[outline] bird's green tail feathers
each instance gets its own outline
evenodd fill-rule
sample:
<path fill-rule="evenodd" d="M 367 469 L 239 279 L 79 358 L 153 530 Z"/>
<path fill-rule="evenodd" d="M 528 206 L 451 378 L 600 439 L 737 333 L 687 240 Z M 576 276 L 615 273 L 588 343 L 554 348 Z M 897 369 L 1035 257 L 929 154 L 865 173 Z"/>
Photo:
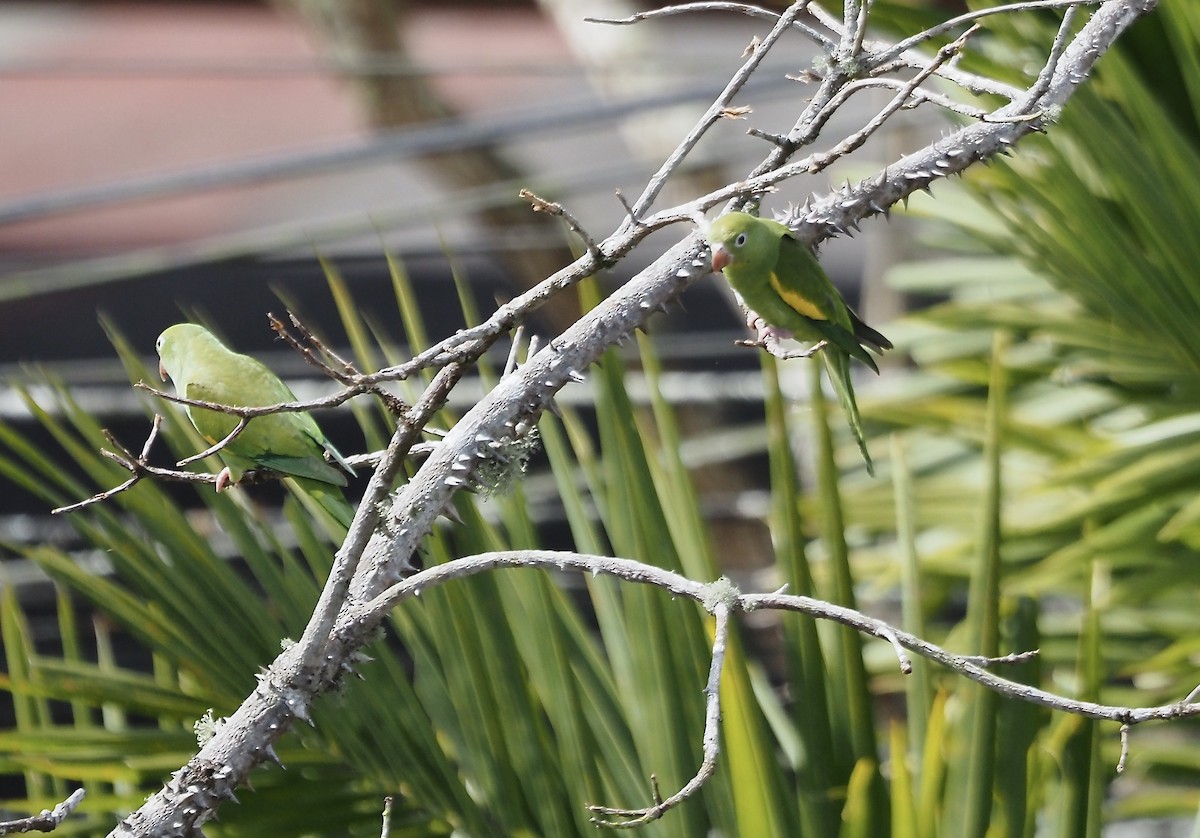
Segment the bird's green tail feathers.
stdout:
<path fill-rule="evenodd" d="M 874 466 L 865 441 L 861 418 L 856 401 L 850 373 L 850 356 L 829 344 L 821 352 L 828 376 L 854 435 L 869 474 L 874 477 Z"/>
<path fill-rule="evenodd" d="M 341 533 L 332 533 L 340 538 L 348 530 L 355 513 L 354 509 L 345 498 L 339 487 L 325 482 L 303 477 L 290 477 L 284 481 L 297 490 L 297 497 L 309 512 L 320 517 L 323 513 L 331 518 L 341 529 Z"/>

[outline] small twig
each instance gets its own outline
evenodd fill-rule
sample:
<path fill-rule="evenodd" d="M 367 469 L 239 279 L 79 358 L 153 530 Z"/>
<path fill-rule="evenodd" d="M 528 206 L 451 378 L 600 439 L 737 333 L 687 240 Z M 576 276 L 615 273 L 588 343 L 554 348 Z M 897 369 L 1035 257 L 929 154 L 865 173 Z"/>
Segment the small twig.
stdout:
<path fill-rule="evenodd" d="M 917 636 L 854 609 L 801 595 L 737 593 L 733 610 L 750 611 L 765 609 L 790 611 L 838 623 L 861 633 L 878 636 L 889 630 L 903 648 L 942 665 L 1005 696 L 1063 712 L 1098 720 L 1113 721 L 1134 725 L 1154 720 L 1179 719 L 1200 716 L 1200 704 L 1190 700 L 1152 707 L 1132 707 L 1108 705 L 1066 697 L 995 675 L 973 657 L 955 654 Z M 611 575 L 631 582 L 654 585 L 677 597 L 686 597 L 702 604 L 710 601 L 712 583 L 700 583 L 659 567 L 625 559 L 550 550 L 528 550 L 485 553 L 444 563 L 420 572 L 388 588 L 354 608 L 339 623 L 338 632 L 374 625 L 399 603 L 446 582 L 503 567 L 517 567 Z M 986 661 L 990 663 L 998 661 L 1016 662 L 1030 656 L 1030 651 Z"/>
<path fill-rule="evenodd" d="M 67 798 L 55 806 L 53 810 L 44 810 L 38 815 L 12 821 L 0 822 L 0 835 L 6 835 L 31 832 L 51 832 L 58 828 L 62 823 L 82 802 L 86 795 L 85 789 L 80 788 L 75 791 Z"/>
<path fill-rule="evenodd" d="M 1115 774 L 1122 775 L 1126 767 L 1129 754 L 1130 724 L 1125 723 L 1120 726 L 1120 755 L 1115 768 Z"/>
<path fill-rule="evenodd" d="M 379 464 L 383 458 L 386 450 L 378 450 L 344 457 L 345 462 L 353 467 L 373 467 Z M 427 457 L 437 448 L 440 443 L 434 442 L 425 442 L 412 445 L 408 451 L 408 460 L 418 461 Z"/>
<path fill-rule="evenodd" d="M 331 359 L 341 367 L 340 371 L 321 359 L 309 347 L 305 346 L 292 337 L 283 323 L 271 313 L 267 315 L 271 326 L 281 338 L 304 357 L 307 363 L 319 369 L 329 377 L 351 387 L 361 384 L 362 375 L 356 365 L 325 344 L 292 312 L 288 311 L 288 317 L 292 324 L 301 334 L 302 339 L 316 350 Z M 372 394 L 379 398 L 391 413 L 400 414 L 408 407 L 404 402 L 378 385 L 368 384 L 360 386 L 357 392 Z"/>
<path fill-rule="evenodd" d="M 73 512 L 96 503 L 106 501 L 121 493 L 129 490 L 143 479 L 151 477 L 161 481 L 182 482 L 197 484 L 216 484 L 220 475 L 154 466 L 149 463 L 150 451 L 157 438 L 163 420 L 160 415 L 155 415 L 150 433 L 139 455 L 134 455 L 108 431 L 104 431 L 105 438 L 116 450 L 101 449 L 100 454 L 130 472 L 130 478 L 119 484 L 76 503 L 52 509 L 50 514 L 60 514 Z M 243 473 L 238 485 L 261 483 L 284 478 L 288 475 L 266 468 L 256 468 Z M 377 452 L 345 458 L 350 465 L 366 464 L 373 465 L 380 461 L 381 454 Z M 438 443 L 423 443 L 411 447 L 409 453 L 413 458 L 428 456 L 436 447 Z M 205 451 L 181 461 L 180 466 L 194 462 L 216 451 L 228 441 L 229 437 Z"/>
<path fill-rule="evenodd" d="M 639 218 L 635 214 L 632 206 L 626 197 L 620 189 L 615 189 L 614 193 L 618 201 L 622 206 L 626 213 L 626 223 L 632 228 L 644 228 L 645 226 Z"/>
<path fill-rule="evenodd" d="M 964 48 L 969 38 L 979 30 L 979 26 L 972 26 L 955 40 L 939 49 L 933 60 L 911 79 L 901 85 L 894 97 L 862 128 L 848 136 L 827 152 L 811 157 L 809 172 L 814 173 L 823 169 L 862 146 L 890 117 L 906 105 L 912 94 L 942 66 Z M 824 107 L 827 112 L 835 111 L 859 88 L 853 84 L 849 84 Z"/>
<path fill-rule="evenodd" d="M 1058 62 L 1067 46 L 1072 28 L 1079 11 L 1078 7 L 1073 6 L 1066 11 L 1057 31 L 1046 61 L 1036 81 L 1029 89 L 1025 97 L 1025 101 L 1031 104 L 1036 102 L 1045 94 L 1055 74 Z"/>
<path fill-rule="evenodd" d="M 1048 112 L 1042 108 L 1025 113 L 1019 113 L 1007 115 L 1001 115 L 993 112 L 986 115 L 981 121 L 994 124 L 1007 124 L 1028 123 L 1037 121 L 1044 118 Z"/>
<path fill-rule="evenodd" d="M 511 345 L 501 377 L 505 377 L 516 371 L 518 367 L 518 359 L 520 347 L 523 339 L 525 328 L 523 324 L 516 329 L 513 335 Z"/>
<path fill-rule="evenodd" d="M 302 338 L 316 349 L 330 358 L 343 367 L 347 373 L 358 374 L 359 371 L 353 362 L 343 357 L 313 334 L 294 312 L 287 310 L 288 317 L 293 326 L 301 333 Z M 267 314 L 273 320 L 273 315 Z"/>
<path fill-rule="evenodd" d="M 746 129 L 747 134 L 764 140 L 778 147 L 786 147 L 790 142 L 786 136 L 779 134 L 765 131 L 761 129 L 752 126 Z"/>
<path fill-rule="evenodd" d="M 382 824 L 380 838 L 389 838 L 390 832 L 390 822 L 393 805 L 393 797 L 389 795 L 384 798 L 384 805 L 382 815 Z"/>
<path fill-rule="evenodd" d="M 996 6 L 969 12 L 938 24 L 900 41 L 873 55 L 872 61 L 880 63 L 889 62 L 927 41 L 947 33 L 964 24 L 973 22 L 989 16 L 1039 9 L 1067 8 L 1068 10 L 1085 5 L 1099 5 L 1103 0 L 1027 0 L 1029 1 Z"/>
<path fill-rule="evenodd" d="M 152 423 L 151 430 L 141 450 L 139 458 L 142 462 L 148 460 L 151 449 L 159 433 L 164 420 L 162 416 L 156 413 L 153 418 Z"/>
<path fill-rule="evenodd" d="M 127 491 L 148 476 L 160 481 L 200 484 L 217 484 L 220 474 L 215 474 L 152 466 L 140 458 L 127 456 L 102 448 L 101 454 L 129 471 L 132 476 L 122 483 L 76 503 L 52 509 L 50 514 L 61 514 L 76 511 L 87 506 L 108 500 L 121 493 Z M 286 474 L 267 468 L 258 468 L 244 471 L 237 485 L 257 484 L 287 478 Z M 372 455 L 360 455 L 368 458 Z"/>
<path fill-rule="evenodd" d="M 984 109 L 956 101 L 945 95 L 921 89 L 911 91 L 907 102 L 902 106 L 902 110 L 912 110 L 925 103 L 930 103 L 957 114 L 982 121 L 988 121 L 989 112 Z M 899 79 L 885 78 L 869 78 L 858 80 L 847 85 L 847 89 L 877 89 L 882 88 L 894 90 L 903 90 L 907 83 Z"/>
<path fill-rule="evenodd" d="M 163 419 L 157 413 L 153 419 L 151 429 L 141 450 L 140 456 L 135 456 L 106 429 L 103 432 L 106 439 L 117 451 L 101 450 L 101 454 L 131 472 L 131 477 L 119 485 L 94 495 L 80 502 L 52 509 L 50 514 L 62 514 L 76 511 L 87 506 L 104 501 L 133 487 L 145 476 L 151 472 L 147 462 L 154 443 L 158 437 Z"/>
<path fill-rule="evenodd" d="M 527 359 L 531 358 L 537 354 L 542 347 L 542 342 L 543 340 L 539 334 L 531 334 L 529 340 L 528 347 L 526 355 Z"/>
<path fill-rule="evenodd" d="M 744 15 L 773 21 L 778 19 L 778 13 L 754 5 L 732 2 L 688 2 L 637 13 L 620 19 L 588 17 L 583 18 L 587 22 L 610 25 L 630 25 L 657 18 L 687 13 L 720 11 L 739 13 Z M 836 42 L 824 34 L 797 20 L 791 25 L 830 51 L 835 48 Z"/>
<path fill-rule="evenodd" d="M 179 404 L 198 407 L 247 419 L 276 413 L 303 412 L 339 406 L 354 397 L 368 391 L 370 385 L 358 384 L 325 397 L 315 399 L 304 402 L 285 402 L 269 405 L 245 407 L 228 405 L 210 401 L 188 398 L 161 390 L 139 381 L 132 386 L 164 400 Z"/>
<path fill-rule="evenodd" d="M 971 94 L 979 96 L 997 96 L 1010 102 L 1014 101 L 1023 93 L 1022 89 L 986 77 L 963 71 L 952 61 L 937 68 L 934 75 L 951 83 Z M 877 65 L 873 64 L 869 72 L 873 76 L 904 70 L 921 71 L 929 65 L 929 59 L 925 56 L 913 53 L 896 60 Z"/>
<path fill-rule="evenodd" d="M 521 189 L 518 196 L 529 202 L 534 212 L 541 212 L 561 218 L 568 226 L 574 232 L 582 239 L 589 254 L 603 265 L 606 261 L 606 257 L 598 244 L 587 232 L 575 216 L 558 203 L 545 200 L 528 189 Z"/>
<path fill-rule="evenodd" d="M 962 656 L 961 660 L 986 669 L 997 666 L 1024 663 L 1037 657 L 1040 653 L 1040 649 L 1033 649 L 1022 652 L 1012 653 L 1007 655 L 994 657 L 984 656 Z"/>
<path fill-rule="evenodd" d="M 911 110 L 926 102 L 955 113 L 987 123 L 1001 124 L 1033 121 L 1044 117 L 1044 112 L 1040 110 L 1032 113 L 1004 116 L 961 102 L 956 101 L 947 96 L 922 89 L 912 90 L 908 101 L 902 106 L 902 110 Z M 855 81 L 849 86 L 857 89 L 868 88 L 884 88 L 898 90 L 905 88 L 906 83 L 898 79 L 882 78 L 872 78 Z"/>
<path fill-rule="evenodd" d="M 300 333 L 304 343 L 292 336 L 283 322 L 272 313 L 267 313 L 268 322 L 280 340 L 284 341 L 292 349 L 300 354 L 308 364 L 320 370 L 326 375 L 344 384 L 352 382 L 357 371 L 349 364 L 337 356 L 320 342 L 311 332 L 290 310 L 288 316 L 293 325 Z M 321 353 L 336 360 L 343 365 L 344 370 L 337 370 L 322 359 L 318 353 Z"/>
<path fill-rule="evenodd" d="M 729 107 L 734 96 L 745 84 L 758 66 L 779 39 L 793 24 L 797 16 L 803 12 L 812 0 L 796 0 L 778 18 L 774 26 L 758 47 L 735 73 L 719 95 L 649 181 L 639 198 L 634 202 L 630 214 L 635 219 L 640 218 L 650 207 L 661 191 L 669 177 L 712 125 L 721 118 L 722 111 Z"/>
<path fill-rule="evenodd" d="M 121 443 L 109 429 L 102 429 L 101 432 L 107 442 L 114 448 L 115 452 L 106 452 L 110 459 L 117 461 L 121 459 L 138 459 L 123 443 Z M 142 448 L 143 455 L 152 448 L 161 427 L 162 419 L 157 414 L 152 422 L 151 429 Z"/>
<path fill-rule="evenodd" d="M 812 358 L 827 345 L 827 341 L 821 340 L 809 347 L 803 349 L 787 350 L 782 347 L 779 339 L 773 336 L 768 336 L 760 339 L 746 339 L 734 341 L 735 345 L 762 349 L 779 360 L 788 360 Z"/>
<path fill-rule="evenodd" d="M 862 53 L 866 32 L 870 0 L 847 0 L 846 7 L 848 11 L 848 17 L 853 17 L 854 37 L 849 58 L 856 60 Z M 857 13 L 851 14 L 852 9 Z"/>
<path fill-rule="evenodd" d="M 1195 703 L 1200 697 L 1200 685 L 1197 685 L 1180 703 L 1185 705 Z"/>
<path fill-rule="evenodd" d="M 893 631 L 889 628 L 885 628 L 876 633 L 877 635 L 888 642 L 892 647 L 898 661 L 900 668 L 902 674 L 907 675 L 911 674 L 913 670 L 912 663 L 906 652 Z"/>
<path fill-rule="evenodd" d="M 664 799 L 659 791 L 655 776 L 651 776 L 653 806 L 634 809 L 593 805 L 586 807 L 595 815 L 621 819 L 609 820 L 594 817 L 590 820 L 598 826 L 614 828 L 631 828 L 659 819 L 667 812 L 699 791 L 715 771 L 720 748 L 720 679 L 726 653 L 730 608 L 725 602 L 717 602 L 713 610 L 716 621 L 709 674 L 705 688 L 706 704 L 702 762 L 696 774 L 674 794 Z"/>
<path fill-rule="evenodd" d="M 185 458 L 176 463 L 177 468 L 181 468 L 205 458 L 222 450 L 234 439 L 243 432 L 250 422 L 250 417 L 244 417 L 239 418 L 233 429 L 222 439 L 205 450 Z"/>
<path fill-rule="evenodd" d="M 51 509 L 51 515 L 63 514 L 73 512 L 96 503 L 106 501 L 118 494 L 131 488 L 143 478 L 143 473 L 136 473 L 127 480 L 119 485 L 94 495 L 82 501 L 72 504 Z"/>

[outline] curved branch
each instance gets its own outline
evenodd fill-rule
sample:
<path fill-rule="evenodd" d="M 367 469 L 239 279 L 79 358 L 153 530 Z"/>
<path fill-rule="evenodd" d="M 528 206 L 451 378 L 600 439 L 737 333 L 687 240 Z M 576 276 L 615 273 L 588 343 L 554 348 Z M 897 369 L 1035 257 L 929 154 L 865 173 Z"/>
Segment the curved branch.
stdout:
<path fill-rule="evenodd" d="M 1178 719 L 1200 715 L 1200 704 L 1191 695 L 1184 701 L 1149 707 L 1126 707 L 1072 699 L 995 675 L 985 667 L 1022 661 L 1029 653 L 982 660 L 976 656 L 955 654 L 921 638 L 857 610 L 805 596 L 782 593 L 746 594 L 732 593 L 735 611 L 771 610 L 791 611 L 819 619 L 832 621 L 899 646 L 938 663 L 1005 696 L 1084 717 L 1133 725 L 1153 720 Z M 433 586 L 498 568 L 517 567 L 564 570 L 611 575 L 629 582 L 654 585 L 679 596 L 710 605 L 714 583 L 699 583 L 668 570 L 630 560 L 558 551 L 532 550 L 485 553 L 460 559 L 419 572 L 379 594 L 375 599 L 353 609 L 338 631 L 349 631 L 352 626 L 374 625 L 395 605 Z"/>
<path fill-rule="evenodd" d="M 664 799 L 658 792 L 657 784 L 652 776 L 653 796 L 656 802 L 653 806 L 633 809 L 594 805 L 586 807 L 595 815 L 602 815 L 622 819 L 608 820 L 592 817 L 592 824 L 613 828 L 631 828 L 656 820 L 698 792 L 716 771 L 720 740 L 720 681 L 724 663 L 729 629 L 729 606 L 722 602 L 714 606 L 715 625 L 709 674 L 704 690 L 706 701 L 702 762 L 695 775 L 675 793 Z"/>

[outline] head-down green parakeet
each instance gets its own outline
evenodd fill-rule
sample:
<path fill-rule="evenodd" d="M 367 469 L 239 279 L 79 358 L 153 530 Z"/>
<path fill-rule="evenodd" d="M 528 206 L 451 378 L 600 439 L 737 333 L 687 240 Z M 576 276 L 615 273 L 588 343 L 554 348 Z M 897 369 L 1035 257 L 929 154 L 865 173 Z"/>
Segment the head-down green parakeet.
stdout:
<path fill-rule="evenodd" d="M 342 469 L 354 473 L 324 435 L 313 418 L 306 413 L 286 412 L 255 417 L 217 453 L 226 465 L 216 480 L 218 492 L 239 480 L 244 471 L 256 468 L 268 468 L 288 476 L 298 488 L 344 527 L 348 527 L 355 513 L 339 489 L 348 482 Z M 168 327 L 157 339 L 156 348 L 160 358 L 159 372 L 165 382 L 169 375 L 180 397 L 235 407 L 259 407 L 297 400 L 283 381 L 259 361 L 228 349 L 214 335 L 199 325 L 185 323 Z M 225 438 L 239 422 L 236 416 L 187 404 L 186 413 L 200 435 L 212 445 Z M 326 461 L 327 452 L 341 468 Z"/>
<path fill-rule="evenodd" d="M 829 377 L 870 473 L 874 474 L 873 464 L 867 449 L 850 376 L 850 357 L 856 358 L 878 373 L 878 367 L 864 345 L 880 352 L 893 347 L 888 339 L 862 322 L 846 304 L 810 250 L 797 240 L 785 224 L 739 212 L 728 213 L 709 224 L 705 235 L 712 251 L 713 272 L 721 272 L 749 309 L 763 322 L 749 324 L 758 327 L 760 340 L 765 334 L 817 344 Z"/>

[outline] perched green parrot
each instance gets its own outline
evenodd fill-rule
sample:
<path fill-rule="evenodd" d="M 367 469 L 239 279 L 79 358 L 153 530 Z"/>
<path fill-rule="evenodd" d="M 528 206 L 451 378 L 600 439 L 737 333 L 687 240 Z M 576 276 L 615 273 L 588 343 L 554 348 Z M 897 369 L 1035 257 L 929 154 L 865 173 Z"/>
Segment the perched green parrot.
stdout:
<path fill-rule="evenodd" d="M 850 357 L 856 358 L 878 373 L 878 367 L 864 345 L 880 352 L 893 347 L 888 339 L 862 322 L 846 304 L 810 250 L 798 241 L 785 224 L 739 212 L 730 212 L 708 225 L 706 237 L 711 249 L 713 272 L 721 272 L 746 305 L 762 322 L 752 320 L 750 326 L 758 328 L 760 340 L 766 333 L 815 344 L 812 351 L 820 350 L 829 377 L 857 441 L 869 473 L 874 474 L 850 377 Z"/>
<path fill-rule="evenodd" d="M 338 488 L 347 484 L 344 470 L 354 473 L 339 452 L 328 441 L 312 417 L 305 413 L 287 412 L 256 417 L 218 453 L 225 465 L 216 482 L 217 492 L 238 481 L 245 470 L 265 467 L 289 476 L 290 481 L 347 529 L 355 513 Z M 160 360 L 159 371 L 164 382 L 169 376 L 181 397 L 235 407 L 258 407 L 297 400 L 286 384 L 258 360 L 229 350 L 214 335 L 199 325 L 184 323 L 169 327 L 157 338 L 156 347 Z M 213 445 L 226 437 L 239 422 L 233 415 L 188 405 L 185 412 L 204 440 Z M 327 462 L 323 454 L 328 453 L 341 468 Z"/>

